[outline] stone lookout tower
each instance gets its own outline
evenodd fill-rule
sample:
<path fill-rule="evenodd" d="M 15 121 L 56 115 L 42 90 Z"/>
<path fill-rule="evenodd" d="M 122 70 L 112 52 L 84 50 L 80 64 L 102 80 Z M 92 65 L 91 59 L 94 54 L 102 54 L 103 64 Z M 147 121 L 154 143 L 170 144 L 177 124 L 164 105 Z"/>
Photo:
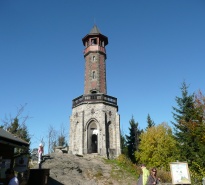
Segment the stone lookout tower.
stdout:
<path fill-rule="evenodd" d="M 70 124 L 69 147 L 69 152 L 73 154 L 80 154 L 80 155 L 96 153 L 102 156 L 110 158 L 114 158 L 121 154 L 120 133 L 120 117 L 118 111 L 117 98 L 107 95 L 106 78 L 106 48 L 105 48 L 108 43 L 108 38 L 102 34 L 100 32 L 95 24 L 90 33 L 85 36 L 82 40 L 84 47 L 85 69 L 84 94 L 72 100 L 72 114 L 70 117 Z"/>

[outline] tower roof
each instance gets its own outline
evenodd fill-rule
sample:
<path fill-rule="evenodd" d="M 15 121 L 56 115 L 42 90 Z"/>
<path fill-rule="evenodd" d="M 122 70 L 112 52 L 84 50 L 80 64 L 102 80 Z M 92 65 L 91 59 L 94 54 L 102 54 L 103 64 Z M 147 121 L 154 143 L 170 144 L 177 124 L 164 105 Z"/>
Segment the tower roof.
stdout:
<path fill-rule="evenodd" d="M 99 28 L 95 25 L 94 25 L 90 32 L 90 34 L 100 34 L 100 32 Z"/>
<path fill-rule="evenodd" d="M 105 45 L 109 44 L 108 43 L 108 38 L 102 34 L 100 32 L 99 28 L 95 25 L 94 25 L 89 34 L 86 35 L 82 40 L 84 45 L 85 45 L 85 41 L 90 38 L 95 37 L 96 37 L 96 36 L 101 38 L 101 39 L 105 41 Z"/>

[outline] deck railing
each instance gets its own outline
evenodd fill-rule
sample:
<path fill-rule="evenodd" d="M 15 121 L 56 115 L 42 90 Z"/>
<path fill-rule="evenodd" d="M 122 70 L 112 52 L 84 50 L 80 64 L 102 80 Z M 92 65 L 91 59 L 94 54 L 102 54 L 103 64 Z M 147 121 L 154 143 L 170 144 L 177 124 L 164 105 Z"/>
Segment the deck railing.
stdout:
<path fill-rule="evenodd" d="M 72 105 L 73 108 L 81 104 L 88 103 L 104 103 L 112 105 L 117 107 L 117 98 L 103 94 L 91 94 L 87 95 L 82 95 L 74 99 L 73 98 Z"/>

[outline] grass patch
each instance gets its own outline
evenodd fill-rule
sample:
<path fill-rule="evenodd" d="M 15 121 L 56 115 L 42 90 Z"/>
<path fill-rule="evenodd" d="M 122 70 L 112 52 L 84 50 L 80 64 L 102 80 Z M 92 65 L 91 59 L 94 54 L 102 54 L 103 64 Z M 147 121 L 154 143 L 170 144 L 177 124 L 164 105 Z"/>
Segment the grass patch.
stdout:
<path fill-rule="evenodd" d="M 116 159 L 111 160 L 105 159 L 105 163 L 110 164 L 112 166 L 111 177 L 119 181 L 122 179 L 129 178 L 133 180 L 133 179 L 137 181 L 138 178 L 140 173 L 140 169 L 134 164 L 124 155 L 121 155 Z M 129 185 L 129 182 L 128 183 Z"/>
<path fill-rule="evenodd" d="M 103 177 L 103 175 L 102 171 L 98 171 L 94 176 L 95 177 L 98 179 L 102 177 Z"/>

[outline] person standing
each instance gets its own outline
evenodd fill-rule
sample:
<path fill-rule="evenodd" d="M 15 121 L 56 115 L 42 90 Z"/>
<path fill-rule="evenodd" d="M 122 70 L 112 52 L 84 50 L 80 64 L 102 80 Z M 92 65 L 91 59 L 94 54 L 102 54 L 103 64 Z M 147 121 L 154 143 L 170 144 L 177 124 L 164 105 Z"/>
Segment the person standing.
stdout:
<path fill-rule="evenodd" d="M 137 185 L 142 185 L 142 175 L 141 173 L 137 181 Z"/>
<path fill-rule="evenodd" d="M 160 184 L 160 178 L 157 178 L 157 169 L 156 168 L 152 168 L 151 170 L 151 174 L 149 176 L 147 181 L 147 185 L 155 185 Z"/>
<path fill-rule="evenodd" d="M 40 164 L 42 159 L 42 155 L 44 151 L 42 143 L 39 144 L 38 153 L 38 164 Z"/>
<path fill-rule="evenodd" d="M 7 169 L 5 173 L 7 178 L 9 182 L 8 181 L 8 185 L 19 185 L 19 181 L 18 180 L 14 173 L 14 170 L 9 168 L 10 169 Z"/>
<path fill-rule="evenodd" d="M 141 179 L 142 181 L 142 185 L 146 185 L 149 175 L 150 175 L 149 170 L 148 171 L 145 164 L 142 164 L 141 167 L 142 171 L 142 175 Z"/>

